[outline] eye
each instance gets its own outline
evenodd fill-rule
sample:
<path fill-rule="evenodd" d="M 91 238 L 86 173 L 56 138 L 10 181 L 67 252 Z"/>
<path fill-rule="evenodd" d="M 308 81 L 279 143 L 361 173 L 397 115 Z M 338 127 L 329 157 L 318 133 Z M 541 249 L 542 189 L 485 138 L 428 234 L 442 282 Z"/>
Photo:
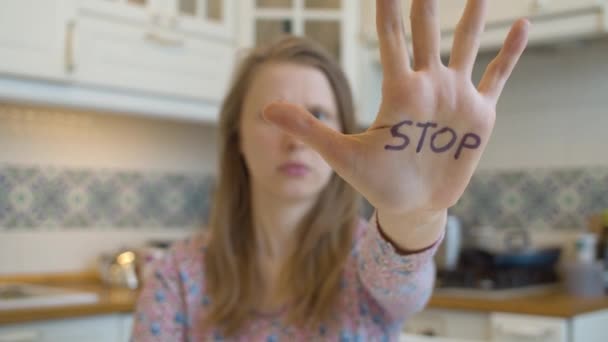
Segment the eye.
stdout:
<path fill-rule="evenodd" d="M 327 113 L 322 110 L 317 108 L 314 108 L 310 110 L 310 112 L 313 116 L 319 120 L 325 120 L 329 119 L 329 117 Z"/>

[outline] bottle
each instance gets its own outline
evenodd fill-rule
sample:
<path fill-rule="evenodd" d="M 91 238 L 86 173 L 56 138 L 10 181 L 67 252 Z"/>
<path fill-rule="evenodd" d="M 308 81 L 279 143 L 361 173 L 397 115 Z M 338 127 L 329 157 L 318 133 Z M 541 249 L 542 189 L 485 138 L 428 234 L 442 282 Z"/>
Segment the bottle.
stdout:
<path fill-rule="evenodd" d="M 602 233 L 600 237 L 600 244 L 602 244 L 602 256 L 599 256 L 602 258 L 604 269 L 603 275 L 604 287 L 604 291 L 608 296 L 608 209 L 605 209 L 601 215 Z"/>
<path fill-rule="evenodd" d="M 608 248 L 608 208 L 600 214 L 600 233 L 598 247 L 598 258 L 603 261 L 604 267 L 608 268 L 608 252 L 607 254 Z"/>
<path fill-rule="evenodd" d="M 608 208 L 596 216 L 595 222 L 597 222 L 592 224 L 597 227 L 598 235 L 599 233 L 597 248 L 597 256 L 599 260 L 601 260 L 605 268 L 608 268 Z"/>

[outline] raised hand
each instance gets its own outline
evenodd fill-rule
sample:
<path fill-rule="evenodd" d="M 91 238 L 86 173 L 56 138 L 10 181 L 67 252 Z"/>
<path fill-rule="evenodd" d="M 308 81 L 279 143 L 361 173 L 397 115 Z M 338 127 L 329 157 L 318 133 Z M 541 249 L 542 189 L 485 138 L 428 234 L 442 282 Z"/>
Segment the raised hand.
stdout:
<path fill-rule="evenodd" d="M 377 0 L 377 27 L 383 72 L 382 102 L 375 121 L 366 132 L 355 135 L 344 135 L 325 126 L 302 108 L 291 104 L 277 103 L 267 106 L 264 114 L 267 119 L 302 140 L 320 153 L 336 172 L 360 192 L 378 210 L 395 215 L 411 213 L 441 211 L 455 204 L 465 190 L 488 142 L 494 125 L 496 104 L 505 84 L 527 43 L 528 22 L 522 19 L 514 23 L 499 54 L 488 67 L 480 83 L 476 87 L 470 79 L 479 46 L 489 0 L 469 0 L 457 28 L 449 65 L 443 65 L 440 58 L 440 35 L 437 0 L 412 0 L 411 16 L 413 47 L 413 66 L 410 60 L 405 39 L 400 0 Z"/>

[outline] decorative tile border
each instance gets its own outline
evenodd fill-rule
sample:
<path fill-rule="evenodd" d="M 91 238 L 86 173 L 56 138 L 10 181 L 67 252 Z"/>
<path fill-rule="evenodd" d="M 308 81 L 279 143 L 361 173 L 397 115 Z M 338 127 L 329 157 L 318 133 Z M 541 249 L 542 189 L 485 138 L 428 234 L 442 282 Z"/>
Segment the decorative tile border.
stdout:
<path fill-rule="evenodd" d="M 160 174 L 102 170 L 84 170 L 29 166 L 0 165 L 0 230 L 60 228 L 157 228 L 176 227 L 191 228 L 199 226 L 207 221 L 209 210 L 209 200 L 213 186 L 213 178 L 206 175 Z"/>
<path fill-rule="evenodd" d="M 456 205 L 450 209 L 450 213 L 461 217 L 465 226 L 490 225 L 497 227 L 520 227 L 532 229 L 552 229 L 571 230 L 584 228 L 586 224 L 586 216 L 608 208 L 608 166 L 571 169 L 542 169 L 519 171 L 479 171 L 473 177 L 464 195 Z"/>
<path fill-rule="evenodd" d="M 99 170 L 64 169 L 53 167 L 21 166 L 0 164 L 0 231 L 50 229 L 163 228 L 194 228 L 205 224 L 208 219 L 214 179 L 208 175 L 171 174 Z M 488 225 L 499 227 L 521 227 L 533 229 L 556 229 L 569 230 L 583 228 L 588 215 L 608 208 L 608 167 L 590 167 L 577 169 L 547 169 L 516 171 L 479 171 L 474 175 L 468 188 L 458 204 L 450 209 L 450 213 L 461 217 L 465 226 Z M 367 204 L 362 207 L 362 214 L 369 218 L 372 209 Z"/>

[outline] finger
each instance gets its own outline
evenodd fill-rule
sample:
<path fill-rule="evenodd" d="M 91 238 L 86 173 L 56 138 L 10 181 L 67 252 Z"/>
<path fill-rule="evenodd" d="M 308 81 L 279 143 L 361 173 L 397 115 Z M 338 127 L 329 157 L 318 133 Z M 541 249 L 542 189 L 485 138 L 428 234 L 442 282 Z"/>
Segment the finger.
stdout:
<path fill-rule="evenodd" d="M 384 75 L 402 75 L 410 70 L 408 51 L 405 36 L 401 4 L 401 0 L 376 0 L 376 26 L 378 35 L 381 61 L 384 73 Z"/>
<path fill-rule="evenodd" d="M 416 70 L 424 69 L 441 64 L 440 53 L 440 34 L 439 17 L 437 0 L 412 0 L 410 16 L 412 31 L 412 36 L 414 52 L 414 62 Z"/>
<path fill-rule="evenodd" d="M 515 66 L 526 46 L 528 38 L 528 34 L 530 23 L 525 19 L 519 19 L 512 27 L 506 39 L 504 44 L 496 58 L 489 64 L 478 86 L 478 91 L 481 93 L 497 102 L 507 80 L 511 74 Z"/>
<path fill-rule="evenodd" d="M 463 14 L 456 28 L 456 29 L 449 66 L 455 69 L 461 70 L 469 76 L 472 72 L 477 54 L 480 46 L 481 35 L 484 29 L 485 19 L 488 5 L 486 0 L 468 0 Z"/>
<path fill-rule="evenodd" d="M 273 123 L 283 130 L 301 140 L 319 153 L 338 174 L 346 179 L 352 175 L 355 155 L 353 140 L 349 139 L 348 136 L 331 128 L 315 118 L 312 114 L 302 107 L 287 103 L 274 103 L 269 105 L 264 109 L 263 114 L 265 119 Z"/>

